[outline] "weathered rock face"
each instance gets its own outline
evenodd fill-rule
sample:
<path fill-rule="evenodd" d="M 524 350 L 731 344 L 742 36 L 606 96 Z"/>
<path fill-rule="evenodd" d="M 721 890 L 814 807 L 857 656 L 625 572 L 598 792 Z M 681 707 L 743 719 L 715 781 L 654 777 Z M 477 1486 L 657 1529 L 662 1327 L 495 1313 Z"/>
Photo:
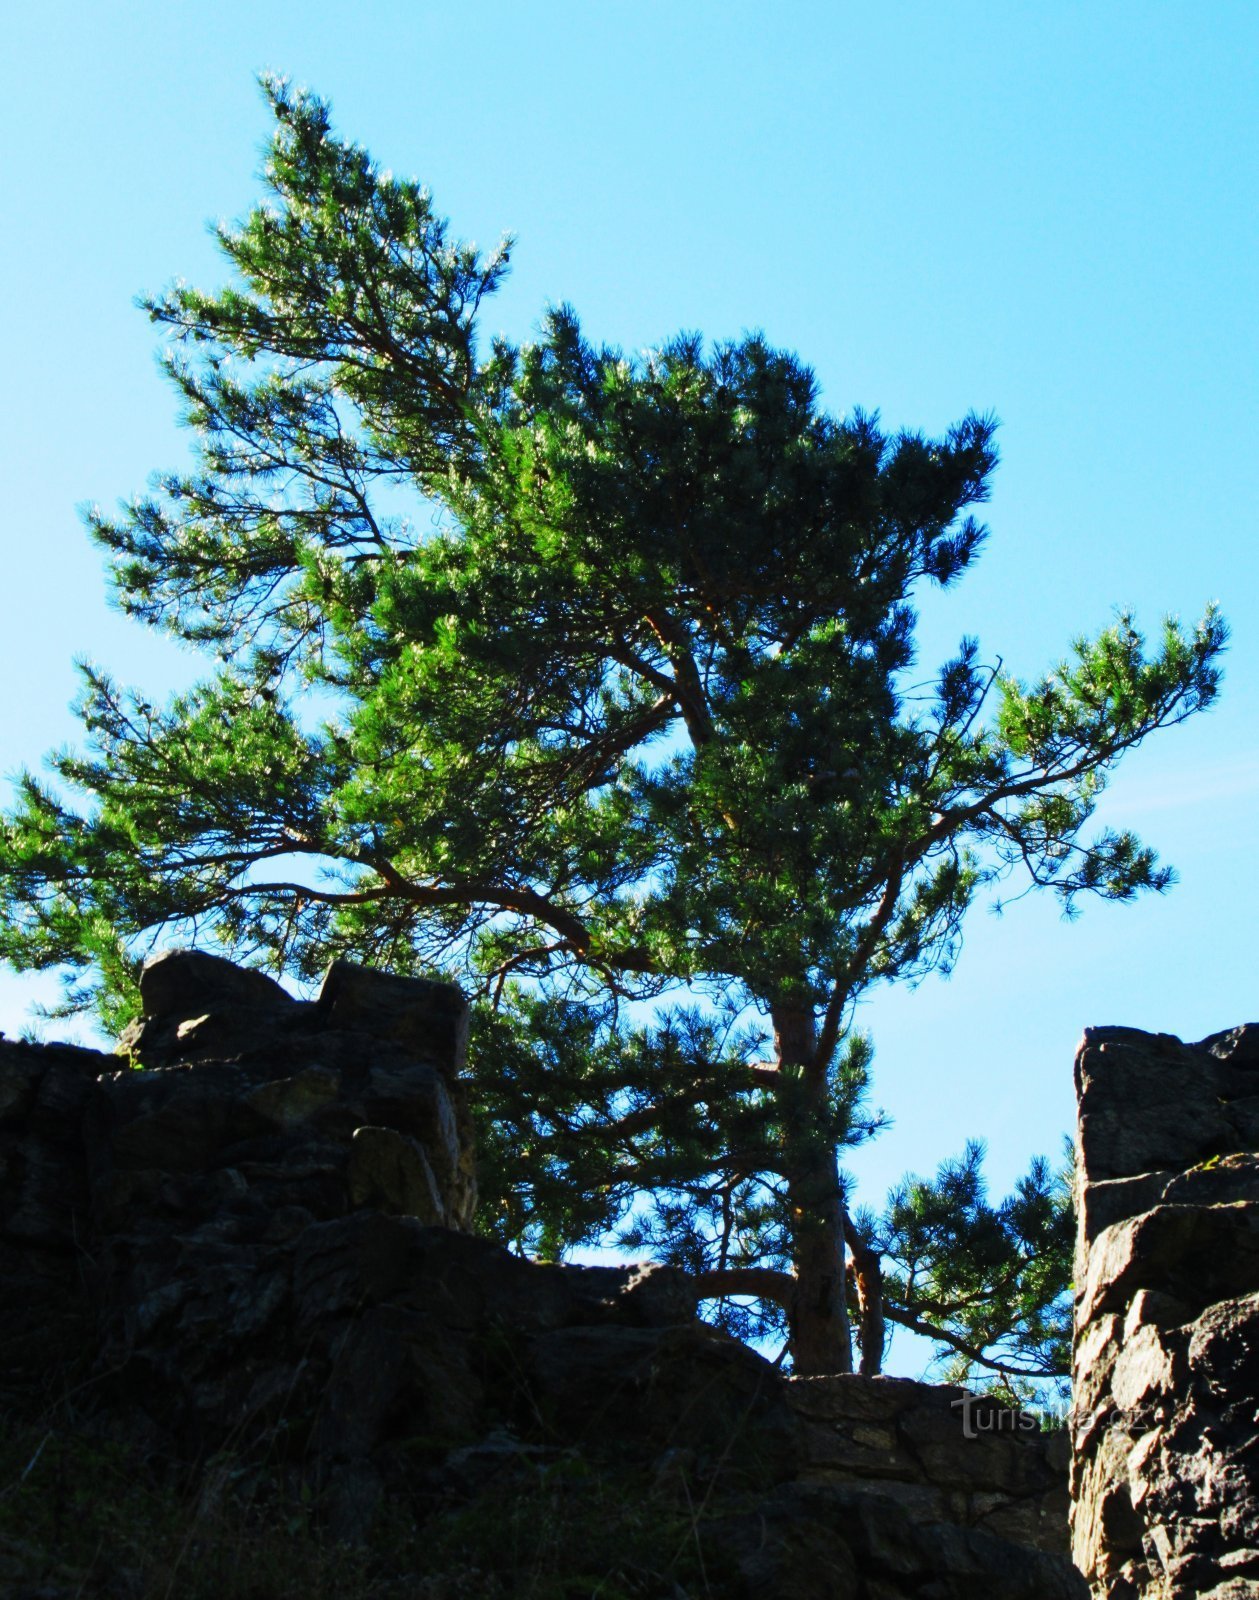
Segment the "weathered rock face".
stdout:
<path fill-rule="evenodd" d="M 208 956 L 180 952 L 155 962 L 143 974 L 144 1018 L 121 1043 L 136 1065 L 72 1047 L 0 1044 L 0 1280 L 5 1381 L 15 1408 L 42 1411 L 73 1385 L 76 1412 L 167 1473 L 264 1473 L 272 1491 L 315 1505 L 332 1537 L 363 1541 L 382 1518 L 416 1527 L 423 1549 L 466 1550 L 468 1525 L 482 1528 L 476 1585 L 413 1592 L 514 1594 L 520 1551 L 496 1568 L 490 1556 L 506 1519 L 522 1549 L 544 1522 L 562 1573 L 565 1548 L 636 1574 L 617 1592 L 870 1600 L 1081 1600 L 1085 1588 L 1067 1558 L 1064 1444 L 950 1388 L 857 1376 L 788 1380 L 754 1352 L 697 1321 L 687 1281 L 673 1270 L 545 1265 L 523 1260 L 470 1233 L 475 1183 L 461 1066 L 468 1014 L 456 990 L 334 965 L 317 1001 L 302 1004 L 265 978 Z M 607 1554 L 608 1525 L 647 1541 L 644 1555 Z M 0 1589 L 24 1592 L 7 1559 L 0 1536 Z M 67 1593 L 112 1594 L 89 1574 Z"/>
<path fill-rule="evenodd" d="M 475 1204 L 474 1154 L 461 1070 L 467 1023 L 467 1004 L 451 985 L 401 981 L 341 963 L 333 964 L 317 1001 L 299 1003 L 271 979 L 210 955 L 179 950 L 147 965 L 140 982 L 145 1014 L 119 1045 L 140 1070 L 92 1050 L 0 1042 L 0 1264 L 5 1312 L 0 1337 L 0 1383 L 16 1394 L 58 1382 L 66 1355 L 80 1353 L 90 1330 L 106 1367 L 140 1363 L 178 1392 L 177 1413 L 197 1413 L 195 1374 L 209 1365 L 230 1374 L 275 1307 L 271 1276 L 287 1246 L 312 1224 L 337 1220 L 363 1206 L 466 1232 Z"/>
<path fill-rule="evenodd" d="M 1189 1046 L 1174 1038 L 1122 1028 L 1089 1029 L 1076 1061 L 1080 1161 L 1074 1416 L 1073 1551 L 1099 1600 L 1176 1600 L 1190 1596 L 1226 1600 L 1259 1594 L 1259 1026 L 1249 1025 Z"/>

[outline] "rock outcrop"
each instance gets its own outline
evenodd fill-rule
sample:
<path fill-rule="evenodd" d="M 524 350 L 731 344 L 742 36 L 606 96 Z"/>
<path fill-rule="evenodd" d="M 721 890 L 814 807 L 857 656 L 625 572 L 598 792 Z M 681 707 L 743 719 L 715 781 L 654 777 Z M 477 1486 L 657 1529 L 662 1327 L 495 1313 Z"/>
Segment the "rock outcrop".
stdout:
<path fill-rule="evenodd" d="M 672 1269 L 551 1265 L 526 1261 L 471 1233 L 475 1172 L 462 1066 L 468 1012 L 456 989 L 334 965 L 317 1000 L 299 1003 L 267 977 L 184 951 L 155 960 L 143 973 L 144 1016 L 119 1045 L 132 1062 L 66 1046 L 0 1043 L 0 1279 L 5 1384 L 13 1413 L 54 1419 L 67 1392 L 75 1418 L 208 1504 L 230 1483 L 316 1518 L 320 1536 L 378 1553 L 385 1527 L 411 1552 L 396 1559 L 398 1592 L 413 1595 L 612 1592 L 645 1596 L 756 1595 L 759 1600 L 1080 1600 L 1085 1588 L 1066 1556 L 1065 1442 L 956 1389 L 860 1376 L 790 1380 L 750 1349 L 697 1321 L 688 1281 Z M 22 1539 L 7 1542 L 0 1499 L 0 1590 L 41 1596 L 170 1593 L 166 1577 L 119 1590 L 93 1566 L 54 1583 Z M 393 1593 L 378 1570 L 370 1594 Z"/>
<path fill-rule="evenodd" d="M 1073 1551 L 1098 1600 L 1235 1600 L 1259 1594 L 1259 1026 L 1249 1025 L 1188 1046 L 1173 1037 L 1114 1027 L 1088 1030 L 1076 1062 L 1079 1125 L 1077 1297 L 1074 1406 Z"/>

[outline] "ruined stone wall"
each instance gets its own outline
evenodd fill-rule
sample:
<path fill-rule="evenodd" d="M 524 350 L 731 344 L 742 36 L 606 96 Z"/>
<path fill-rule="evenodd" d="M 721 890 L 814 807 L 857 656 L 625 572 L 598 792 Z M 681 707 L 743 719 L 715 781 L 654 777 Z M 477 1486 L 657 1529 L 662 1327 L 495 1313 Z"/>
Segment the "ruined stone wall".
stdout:
<path fill-rule="evenodd" d="M 60 1396 L 75 1419 L 194 1483 L 206 1462 L 229 1459 L 234 1473 L 262 1469 L 274 1493 L 311 1505 L 333 1539 L 368 1543 L 382 1522 L 451 1543 L 455 1526 L 493 1529 L 541 1493 L 557 1551 L 595 1548 L 609 1571 L 637 1561 L 633 1592 L 838 1600 L 1080 1600 L 1085 1591 L 1067 1556 L 1064 1442 L 1023 1427 L 995 1427 L 961 1390 L 880 1377 L 787 1378 L 754 1351 L 697 1320 L 687 1276 L 668 1268 L 540 1265 L 472 1234 L 475 1177 L 462 1065 L 468 1009 L 455 988 L 334 965 L 317 1000 L 299 1003 L 263 975 L 183 951 L 152 962 L 142 977 L 143 1015 L 112 1056 L 60 1045 L 0 1044 L 0 1379 L 14 1414 L 37 1412 L 40 1434 L 61 1428 Z M 63 1600 L 59 1587 L 0 1537 L 0 1592 Z M 648 1543 L 646 1553 L 606 1549 L 610 1513 Z M 674 1570 L 680 1554 L 701 1572 L 698 1589 L 641 1575 Z M 105 1578 L 77 1577 L 63 1597 L 114 1596 Z M 479 1582 L 487 1594 L 517 1593 L 510 1563 Z M 488 1571 L 497 1559 L 492 1533 L 467 1558 Z"/>
<path fill-rule="evenodd" d="M 866 1492 L 895 1502 L 917 1524 L 974 1528 L 1030 1548 L 1064 1554 L 1067 1548 L 1069 1439 L 1065 1429 L 1044 1433 L 1038 1417 L 957 1387 L 890 1377 L 875 1379 L 847 1375 L 789 1378 L 786 1397 L 797 1419 L 798 1482 L 824 1489 Z"/>
<path fill-rule="evenodd" d="M 1079 1112 L 1078 1245 L 1074 1408 L 1073 1551 L 1098 1600 L 1237 1600 L 1259 1595 L 1259 1028 L 1249 1025 L 1189 1046 L 1172 1037 L 1113 1027 L 1088 1030 L 1075 1064 Z"/>

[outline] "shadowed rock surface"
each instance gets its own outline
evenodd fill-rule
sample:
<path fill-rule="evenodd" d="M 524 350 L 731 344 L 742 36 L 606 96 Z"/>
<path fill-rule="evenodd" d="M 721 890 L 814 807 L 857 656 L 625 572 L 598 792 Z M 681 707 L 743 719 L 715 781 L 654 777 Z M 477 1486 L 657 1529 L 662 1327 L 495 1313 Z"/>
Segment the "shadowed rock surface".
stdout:
<path fill-rule="evenodd" d="M 74 1047 L 0 1043 L 0 1258 L 4 1377 L 11 1412 L 59 1428 L 66 1413 L 150 1471 L 185 1485 L 199 1507 L 223 1499 L 225 1483 L 263 1485 L 277 1507 L 307 1506 L 332 1546 L 378 1551 L 400 1538 L 411 1567 L 374 1578 L 371 1595 L 504 1594 L 746 1595 L 841 1600 L 1081 1600 L 1084 1585 L 1066 1557 L 1065 1441 L 996 1419 L 964 1436 L 962 1391 L 892 1379 L 785 1377 L 753 1351 L 697 1321 L 687 1280 L 671 1269 L 545 1265 L 524 1260 L 473 1234 L 474 1160 L 462 1067 L 468 1011 L 456 989 L 335 964 L 315 1002 L 298 1002 L 268 978 L 203 954 L 176 951 L 150 964 L 141 983 L 145 1014 L 119 1044 L 134 1064 Z M 0 1590 L 12 1597 L 165 1593 L 164 1580 L 119 1577 L 107 1554 L 86 1570 L 62 1577 L 0 1526 Z"/>
<path fill-rule="evenodd" d="M 1089 1029 L 1076 1062 L 1080 1151 L 1074 1416 L 1073 1551 L 1099 1600 L 1235 1600 L 1259 1594 L 1259 1069 L 1259 1025 L 1248 1025 L 1194 1044 L 1124 1028 Z"/>

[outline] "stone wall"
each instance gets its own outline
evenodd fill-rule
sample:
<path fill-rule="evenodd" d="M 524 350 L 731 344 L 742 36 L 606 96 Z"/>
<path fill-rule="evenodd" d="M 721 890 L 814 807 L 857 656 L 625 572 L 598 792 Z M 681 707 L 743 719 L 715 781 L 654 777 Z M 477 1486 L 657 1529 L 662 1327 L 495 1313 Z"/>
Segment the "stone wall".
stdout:
<path fill-rule="evenodd" d="M 1259 1027 L 1252 1024 L 1189 1046 L 1172 1037 L 1113 1027 L 1088 1030 L 1076 1062 L 1079 1126 L 1077 1291 L 1074 1413 L 1073 1552 L 1099 1600 L 1237 1600 L 1259 1592 Z"/>
<path fill-rule="evenodd" d="M 854 1375 L 787 1379 L 787 1399 L 798 1420 L 798 1481 L 803 1484 L 861 1489 L 895 1501 L 918 1524 L 943 1524 L 978 1529 L 1035 1549 L 1064 1553 L 1067 1547 L 1069 1438 L 1065 1429 L 1045 1434 L 1037 1418 L 955 1387 L 888 1377 L 873 1380 Z"/>
<path fill-rule="evenodd" d="M 764 1600 L 1079 1600 L 1085 1589 L 1067 1557 L 1064 1443 L 953 1389 L 881 1377 L 786 1378 L 755 1352 L 696 1320 L 688 1279 L 669 1268 L 553 1266 L 524 1260 L 471 1233 L 475 1177 L 462 1065 L 468 1011 L 457 990 L 335 964 L 315 1002 L 298 1002 L 264 976 L 188 951 L 159 958 L 143 974 L 144 1017 L 119 1044 L 131 1061 L 65 1046 L 0 1043 L 0 1352 L 11 1411 L 100 1430 L 204 1497 L 207 1470 L 314 1507 L 331 1538 L 367 1544 L 380 1524 L 415 1527 L 421 1549 L 459 1543 L 467 1526 L 481 1527 L 476 1593 L 510 1594 L 529 1577 L 496 1565 L 497 1528 L 539 1503 L 554 1555 L 632 1573 L 618 1593 L 754 1595 Z M 0 1535 L 0 1591 L 63 1600 L 52 1582 Z M 81 1573 L 64 1594 L 112 1596 L 107 1583 Z"/>

